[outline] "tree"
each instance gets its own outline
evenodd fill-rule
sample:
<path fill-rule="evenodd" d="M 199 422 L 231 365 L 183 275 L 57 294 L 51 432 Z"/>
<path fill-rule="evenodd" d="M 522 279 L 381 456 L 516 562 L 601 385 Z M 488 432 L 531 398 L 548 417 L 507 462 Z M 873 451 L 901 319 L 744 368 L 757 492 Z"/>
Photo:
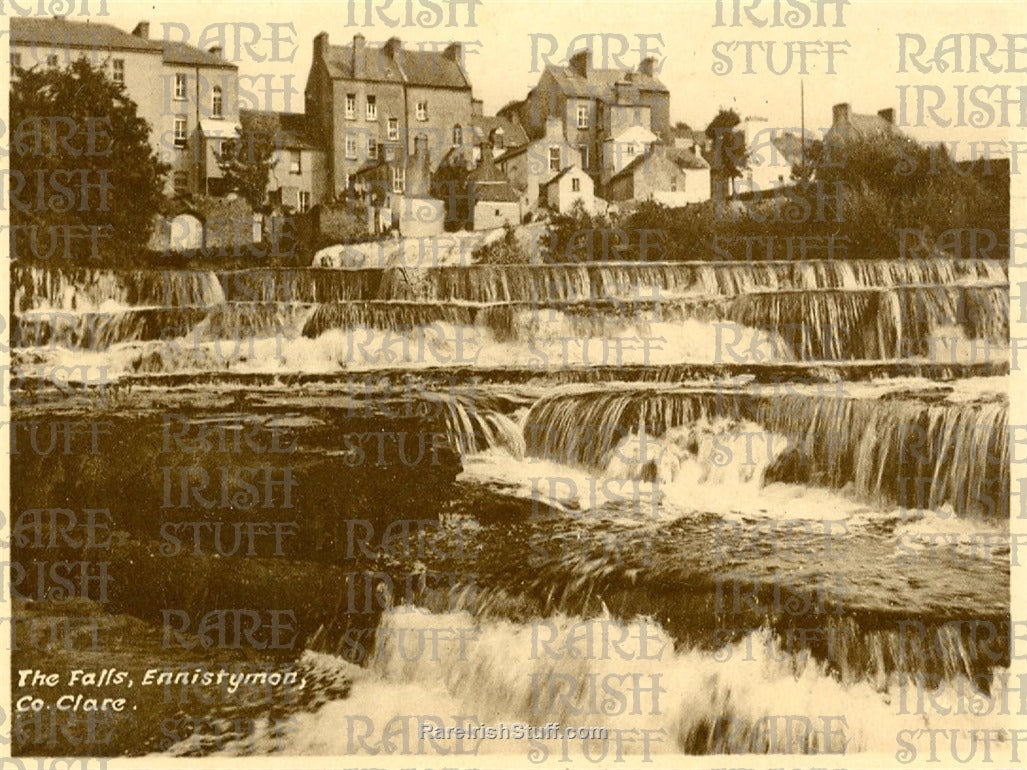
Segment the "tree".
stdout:
<path fill-rule="evenodd" d="M 743 131 L 736 129 L 742 120 L 733 109 L 721 109 L 705 129 L 705 134 L 713 143 L 706 159 L 711 163 L 711 176 L 715 179 L 726 180 L 733 190 L 733 180 L 741 176 L 743 171 L 748 165 L 748 154 Z"/>
<path fill-rule="evenodd" d="M 11 142 L 10 146 L 12 255 L 27 256 L 28 250 L 18 236 L 31 230 L 36 243 L 62 237 L 68 246 L 65 257 L 96 257 L 103 253 L 121 257 L 144 250 L 151 234 L 154 218 L 163 204 L 162 190 L 169 167 L 160 161 L 150 142 L 150 125 L 137 114 L 137 106 L 121 85 L 110 80 L 102 69 L 81 58 L 65 68 L 15 69 L 10 88 Z M 85 232 L 96 233 L 94 240 L 75 237 Z"/>
<path fill-rule="evenodd" d="M 266 126 L 257 123 L 254 127 L 243 132 L 237 128 L 237 138 L 224 141 L 221 152 L 216 155 L 218 164 L 224 176 L 224 181 L 227 189 L 234 191 L 246 199 L 255 211 L 261 209 L 264 205 L 270 173 L 276 163 L 277 133 L 270 125 Z"/>

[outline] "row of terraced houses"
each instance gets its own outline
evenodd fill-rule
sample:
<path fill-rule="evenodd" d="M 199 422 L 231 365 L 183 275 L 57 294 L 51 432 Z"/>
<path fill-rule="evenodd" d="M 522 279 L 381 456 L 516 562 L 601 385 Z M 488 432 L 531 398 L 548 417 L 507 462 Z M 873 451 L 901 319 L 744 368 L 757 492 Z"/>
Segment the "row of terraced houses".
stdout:
<path fill-rule="evenodd" d="M 372 227 L 422 232 L 441 226 L 422 213 L 426 204 L 441 212 L 462 207 L 461 222 L 477 229 L 524 221 L 541 207 L 565 211 L 579 201 L 590 211 L 623 201 L 654 199 L 676 206 L 701 201 L 710 197 L 710 167 L 702 155 L 704 135 L 676 129 L 671 125 L 670 92 L 658 77 L 658 62 L 648 57 L 634 71 L 594 67 L 590 50 L 579 51 L 563 66 L 547 64 L 531 92 L 494 115 L 484 115 L 482 102 L 474 97 L 461 46 L 404 45 L 398 37 L 373 46 L 360 33 L 338 46 L 325 31 L 315 37 L 302 114 L 240 109 L 239 69 L 215 47 L 205 51 L 183 43 L 152 39 L 147 21 L 141 22 L 129 33 L 107 24 L 52 18 L 11 19 L 11 54 L 14 67 L 57 67 L 84 55 L 126 89 L 151 127 L 154 146 L 170 168 L 167 194 L 179 198 L 228 195 L 217 160 L 222 142 L 248 132 L 273 132 L 277 157 L 268 182 L 267 204 L 300 213 L 325 204 L 358 203 L 375 211 Z M 416 216 L 403 216 L 411 201 L 421 204 Z"/>

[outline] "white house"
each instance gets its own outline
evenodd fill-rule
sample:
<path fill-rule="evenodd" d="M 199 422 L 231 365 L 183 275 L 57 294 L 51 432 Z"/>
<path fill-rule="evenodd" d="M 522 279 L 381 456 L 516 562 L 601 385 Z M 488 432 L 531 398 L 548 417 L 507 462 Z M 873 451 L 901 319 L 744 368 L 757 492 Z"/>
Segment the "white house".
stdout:
<path fill-rule="evenodd" d="M 572 164 L 564 169 L 557 175 L 543 185 L 544 199 L 547 207 L 559 213 L 568 213 L 577 201 L 581 201 L 586 212 L 593 213 L 596 209 L 596 201 L 594 193 L 594 183 L 590 175 L 576 165 Z"/>
<path fill-rule="evenodd" d="M 603 144 L 603 173 L 602 178 L 604 182 L 619 173 L 628 165 L 640 157 L 648 154 L 651 148 L 659 139 L 653 132 L 644 126 L 636 124 L 625 128 L 615 135 L 605 140 Z"/>

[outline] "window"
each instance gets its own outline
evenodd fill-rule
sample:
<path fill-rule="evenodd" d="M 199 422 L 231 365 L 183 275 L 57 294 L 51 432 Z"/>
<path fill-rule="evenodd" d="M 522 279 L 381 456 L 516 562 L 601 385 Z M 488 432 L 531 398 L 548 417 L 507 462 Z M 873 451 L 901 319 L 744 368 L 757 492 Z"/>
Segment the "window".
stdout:
<path fill-rule="evenodd" d="M 579 105 L 577 108 L 577 129 L 587 129 L 589 126 L 589 110 L 587 105 Z"/>
<path fill-rule="evenodd" d="M 396 156 L 396 148 L 388 145 L 385 149 L 385 159 L 390 162 L 395 160 Z"/>
<path fill-rule="evenodd" d="M 388 118 L 388 139 L 394 141 L 399 139 L 399 134 L 398 119 L 394 118 Z"/>
<path fill-rule="evenodd" d="M 625 151 L 626 155 L 630 156 L 634 156 L 636 151 L 635 145 L 632 143 L 628 143 L 630 144 L 625 145 Z"/>
<path fill-rule="evenodd" d="M 367 141 L 367 152 L 368 158 L 373 159 L 378 159 L 378 146 L 375 137 L 369 137 Z"/>
<path fill-rule="evenodd" d="M 500 150 L 504 148 L 504 132 L 501 127 L 496 129 L 493 133 L 493 145 L 496 149 L 500 149 Z"/>
<path fill-rule="evenodd" d="M 180 73 L 176 73 L 174 83 L 174 99 L 179 100 L 186 100 L 187 76 L 184 74 Z"/>
<path fill-rule="evenodd" d="M 123 59 L 114 59 L 112 62 L 112 78 L 115 83 L 124 84 L 125 70 L 125 63 Z"/>
<path fill-rule="evenodd" d="M 189 185 L 188 182 L 188 173 L 184 171 L 175 171 L 173 178 L 173 185 L 176 193 L 183 194 L 187 193 Z"/>
<path fill-rule="evenodd" d="M 19 68 L 21 67 L 21 53 L 12 53 L 10 57 L 10 62 L 12 67 Z"/>
<path fill-rule="evenodd" d="M 400 194 L 404 193 L 405 183 L 405 169 L 397 166 L 392 169 L 392 189 L 393 193 Z"/>
<path fill-rule="evenodd" d="M 416 116 L 417 120 L 422 121 L 428 121 L 428 106 L 426 101 L 419 101 L 416 105 Z"/>
<path fill-rule="evenodd" d="M 581 160 L 582 168 L 587 170 L 589 167 L 589 158 L 588 145 L 579 145 L 579 149 Z"/>
<path fill-rule="evenodd" d="M 345 118 L 349 120 L 355 120 L 356 104 L 356 94 L 347 94 L 345 100 Z"/>
<path fill-rule="evenodd" d="M 307 212 L 311 206 L 311 193 L 308 191 L 300 191 L 299 196 L 299 212 L 302 213 Z"/>
<path fill-rule="evenodd" d="M 181 148 L 186 146 L 187 142 L 187 116 L 176 116 L 174 119 L 174 146 Z"/>
<path fill-rule="evenodd" d="M 377 120 L 377 110 L 376 97 L 373 95 L 368 95 L 366 103 L 366 120 L 371 121 Z"/>
<path fill-rule="evenodd" d="M 462 145 L 462 127 L 458 124 L 454 126 L 452 132 L 452 146 L 458 146 Z"/>
<path fill-rule="evenodd" d="M 559 171 L 561 167 L 561 152 L 559 147 L 554 146 L 549 148 L 549 158 L 548 167 L 550 171 Z"/>
<path fill-rule="evenodd" d="M 580 179 L 576 178 L 572 178 L 571 182 L 572 184 L 572 192 L 580 192 L 581 188 Z"/>
<path fill-rule="evenodd" d="M 302 153 L 298 150 L 290 150 L 289 155 L 289 170 L 291 174 L 302 174 Z"/>
<path fill-rule="evenodd" d="M 347 159 L 357 159 L 357 142 L 355 137 L 351 135 L 347 135 L 345 141 L 345 154 Z"/>
<path fill-rule="evenodd" d="M 58 56 L 55 54 L 47 56 L 46 62 L 47 68 L 56 68 L 58 65 Z"/>
<path fill-rule="evenodd" d="M 212 117 L 217 118 L 221 118 L 223 114 L 223 99 L 222 88 L 219 86 L 214 86 L 212 93 Z"/>
<path fill-rule="evenodd" d="M 678 188 L 676 179 L 675 179 L 671 181 L 671 192 L 676 192 Z"/>

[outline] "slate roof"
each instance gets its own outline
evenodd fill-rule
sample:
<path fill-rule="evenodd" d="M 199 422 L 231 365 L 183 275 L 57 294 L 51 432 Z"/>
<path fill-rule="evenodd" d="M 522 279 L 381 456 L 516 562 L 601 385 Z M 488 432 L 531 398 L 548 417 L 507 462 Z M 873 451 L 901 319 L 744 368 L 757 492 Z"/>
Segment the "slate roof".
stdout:
<path fill-rule="evenodd" d="M 208 52 L 181 42 L 148 39 L 131 34 L 111 25 L 89 21 L 82 22 L 52 17 L 27 17 L 13 16 L 11 20 L 11 34 L 13 42 L 25 45 L 44 46 L 57 49 L 70 48 L 97 50 L 120 50 L 159 54 L 165 63 L 237 69 L 236 65 Z"/>
<path fill-rule="evenodd" d="M 689 149 L 661 146 L 653 149 L 650 153 L 637 156 L 609 180 L 612 181 L 633 173 L 640 165 L 659 159 L 663 159 L 676 165 L 683 170 L 699 170 L 709 168 L 707 161 L 700 156 L 694 155 Z"/>
<path fill-rule="evenodd" d="M 499 202 L 519 202 L 520 196 L 509 182 L 479 182 L 469 184 L 469 194 L 473 196 L 476 201 Z"/>
<path fill-rule="evenodd" d="M 214 54 L 184 43 L 172 41 L 159 41 L 163 48 L 163 59 L 166 64 L 182 64 L 192 66 L 205 66 L 232 69 L 237 69 L 236 65 Z"/>
<path fill-rule="evenodd" d="M 464 89 L 470 89 L 471 85 L 458 62 L 445 56 L 440 52 L 411 49 L 401 49 L 395 58 L 388 57 L 383 47 L 365 46 L 363 50 L 363 79 L 408 84 L 406 85 Z M 326 48 L 325 58 L 330 76 L 335 79 L 354 79 L 352 45 L 340 46 L 331 45 Z"/>
<path fill-rule="evenodd" d="M 274 136 L 278 146 L 290 149 L 305 149 L 316 150 L 321 149 L 310 137 L 307 130 L 306 116 L 301 113 L 294 113 L 267 111 L 260 111 L 240 109 L 239 114 L 243 132 L 257 132 L 270 133 Z"/>
<path fill-rule="evenodd" d="M 657 77 L 637 72 L 628 72 L 618 69 L 591 69 L 586 79 L 579 72 L 568 66 L 547 65 L 546 69 L 553 77 L 560 88 L 567 96 L 578 97 L 599 97 L 613 102 L 615 98 L 615 83 L 626 82 L 632 86 L 644 91 L 669 92 L 667 88 Z"/>
<path fill-rule="evenodd" d="M 522 146 L 528 142 L 528 137 L 523 127 L 518 123 L 501 116 L 479 116 L 472 116 L 472 124 L 474 131 L 476 143 L 488 140 L 496 129 L 503 128 L 504 148 L 512 148 Z"/>
<path fill-rule="evenodd" d="M 850 113 L 848 121 L 832 125 L 825 138 L 848 140 L 880 138 L 904 138 L 905 136 L 895 125 L 876 114 L 866 114 Z"/>
<path fill-rule="evenodd" d="M 18 44 L 98 49 L 132 50 L 144 52 L 157 52 L 161 50 L 158 43 L 131 34 L 109 24 L 90 22 L 73 22 L 62 18 L 44 17 L 25 17 L 15 15 L 10 18 L 10 32 L 13 41 Z"/>

